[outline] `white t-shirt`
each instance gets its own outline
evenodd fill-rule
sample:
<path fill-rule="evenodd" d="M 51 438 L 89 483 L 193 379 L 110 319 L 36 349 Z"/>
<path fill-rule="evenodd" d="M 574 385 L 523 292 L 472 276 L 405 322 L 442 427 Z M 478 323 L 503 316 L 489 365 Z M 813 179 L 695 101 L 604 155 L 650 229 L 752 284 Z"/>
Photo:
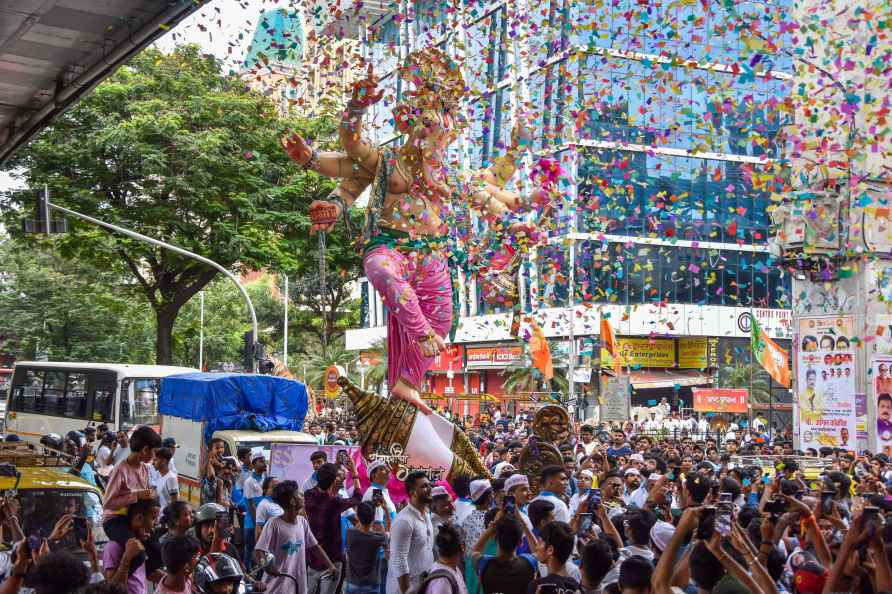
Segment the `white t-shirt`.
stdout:
<path fill-rule="evenodd" d="M 444 570 L 450 573 L 455 580 L 458 587 L 458 594 L 468 594 L 467 588 L 463 574 L 458 569 L 450 567 L 439 562 L 436 562 L 431 566 L 430 573 L 439 570 Z M 426 590 L 426 594 L 452 594 L 453 590 L 447 578 L 435 578 L 428 583 Z"/>
<path fill-rule="evenodd" d="M 151 483 L 158 497 L 162 510 L 171 502 L 171 495 L 178 495 L 178 476 L 172 471 L 168 470 L 166 474 L 162 476 L 156 472 L 157 478 Z"/>
<path fill-rule="evenodd" d="M 103 467 L 112 465 L 112 460 L 109 460 L 109 456 L 111 455 L 111 450 L 107 445 L 103 445 L 98 448 L 96 457 L 97 461 L 97 468 L 101 468 Z"/>
<path fill-rule="evenodd" d="M 570 511 L 566 503 L 549 491 L 543 491 L 532 501 L 541 500 L 545 500 L 551 502 L 554 506 L 554 519 L 558 521 L 569 523 L 571 519 Z"/>
<path fill-rule="evenodd" d="M 118 446 L 113 455 L 113 464 L 116 466 L 127 458 L 131 452 L 130 447 L 124 447 Z"/>
<path fill-rule="evenodd" d="M 269 499 L 263 499 L 258 505 L 256 511 L 256 524 L 261 526 L 273 518 L 283 515 L 284 511 L 278 504 Z"/>
<path fill-rule="evenodd" d="M 262 488 L 262 483 L 265 477 L 257 479 L 253 472 L 245 479 L 243 487 L 244 496 L 247 501 L 263 495 Z"/>

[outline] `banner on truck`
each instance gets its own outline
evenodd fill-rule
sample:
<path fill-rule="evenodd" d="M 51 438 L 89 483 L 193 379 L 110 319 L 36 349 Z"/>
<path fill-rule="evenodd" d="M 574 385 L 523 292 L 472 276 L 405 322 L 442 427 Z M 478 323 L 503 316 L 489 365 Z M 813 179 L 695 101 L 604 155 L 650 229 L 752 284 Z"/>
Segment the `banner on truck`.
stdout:
<path fill-rule="evenodd" d="M 798 352 L 798 367 L 797 396 L 799 408 L 799 432 L 802 449 L 811 448 L 818 449 L 825 446 L 854 450 L 857 446 L 857 415 L 855 403 L 854 351 L 818 351 Z"/>
<path fill-rule="evenodd" d="M 363 494 L 371 485 L 368 475 L 367 462 L 363 457 L 359 446 L 276 443 L 272 445 L 270 456 L 269 476 L 275 477 L 281 480 L 295 480 L 301 489 L 306 481 L 314 472 L 309 458 L 313 452 L 322 451 L 326 453 L 328 462 L 336 462 L 338 450 L 347 450 L 357 470 Z M 409 470 L 417 470 L 404 465 L 407 460 L 407 456 L 401 456 L 401 451 L 393 448 L 386 454 L 373 454 L 372 457 L 385 459 L 391 467 L 391 475 L 387 485 L 388 493 L 392 501 L 396 504 L 408 499 L 403 479 Z M 353 483 L 352 474 L 348 470 L 343 486 L 351 493 Z M 431 482 L 444 486 L 454 495 L 453 491 L 445 480 Z M 393 444 L 398 448 L 398 444 Z"/>

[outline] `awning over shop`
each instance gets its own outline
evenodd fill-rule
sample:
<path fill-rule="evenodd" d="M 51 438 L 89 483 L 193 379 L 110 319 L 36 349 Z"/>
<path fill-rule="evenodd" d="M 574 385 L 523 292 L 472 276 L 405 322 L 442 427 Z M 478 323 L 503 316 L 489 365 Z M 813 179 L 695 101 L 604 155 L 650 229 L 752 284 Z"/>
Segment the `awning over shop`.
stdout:
<path fill-rule="evenodd" d="M 633 389 L 673 388 L 677 386 L 700 386 L 711 385 L 713 380 L 710 375 L 694 370 L 633 370 L 630 375 L 630 379 Z"/>

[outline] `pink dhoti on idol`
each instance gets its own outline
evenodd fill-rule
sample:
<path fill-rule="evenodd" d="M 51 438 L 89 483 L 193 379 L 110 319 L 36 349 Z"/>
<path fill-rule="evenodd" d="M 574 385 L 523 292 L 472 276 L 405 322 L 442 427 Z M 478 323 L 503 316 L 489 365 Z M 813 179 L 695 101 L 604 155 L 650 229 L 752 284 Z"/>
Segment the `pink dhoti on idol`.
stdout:
<path fill-rule="evenodd" d="M 447 258 L 422 242 L 396 241 L 395 235 L 386 230 L 368 245 L 364 258 L 364 267 L 368 279 L 381 296 L 388 309 L 387 380 L 391 387 L 402 381 L 418 391 L 434 358 L 423 355 L 419 342 L 433 334 L 444 336 L 449 333 L 453 317 L 452 286 Z M 385 398 L 358 390 L 343 378 L 341 384 L 354 404 L 365 456 L 390 452 L 393 444 L 398 444 L 410 467 L 441 469 L 445 477 L 459 474 L 488 475 L 487 470 L 465 435 L 452 423 L 436 413 L 424 414 L 415 405 L 402 400 Z"/>
<path fill-rule="evenodd" d="M 390 387 L 394 386 L 401 380 L 416 390 L 420 390 L 426 372 L 433 362 L 435 357 L 427 357 L 422 353 L 419 342 L 432 335 L 447 336 L 452 323 L 452 289 L 447 259 L 436 254 L 430 249 L 383 245 L 377 245 L 366 250 L 364 267 L 367 278 L 380 295 L 388 309 L 387 346 L 387 380 Z"/>

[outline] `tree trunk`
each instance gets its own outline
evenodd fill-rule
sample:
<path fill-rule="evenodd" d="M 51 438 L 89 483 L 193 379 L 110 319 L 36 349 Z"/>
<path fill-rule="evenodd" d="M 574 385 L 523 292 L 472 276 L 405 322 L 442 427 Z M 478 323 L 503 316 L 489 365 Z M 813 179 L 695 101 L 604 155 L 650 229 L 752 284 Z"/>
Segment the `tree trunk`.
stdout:
<path fill-rule="evenodd" d="M 172 355 L 173 343 L 173 329 L 178 311 L 172 311 L 168 309 L 155 310 L 156 320 L 156 364 L 161 365 L 173 365 Z"/>

